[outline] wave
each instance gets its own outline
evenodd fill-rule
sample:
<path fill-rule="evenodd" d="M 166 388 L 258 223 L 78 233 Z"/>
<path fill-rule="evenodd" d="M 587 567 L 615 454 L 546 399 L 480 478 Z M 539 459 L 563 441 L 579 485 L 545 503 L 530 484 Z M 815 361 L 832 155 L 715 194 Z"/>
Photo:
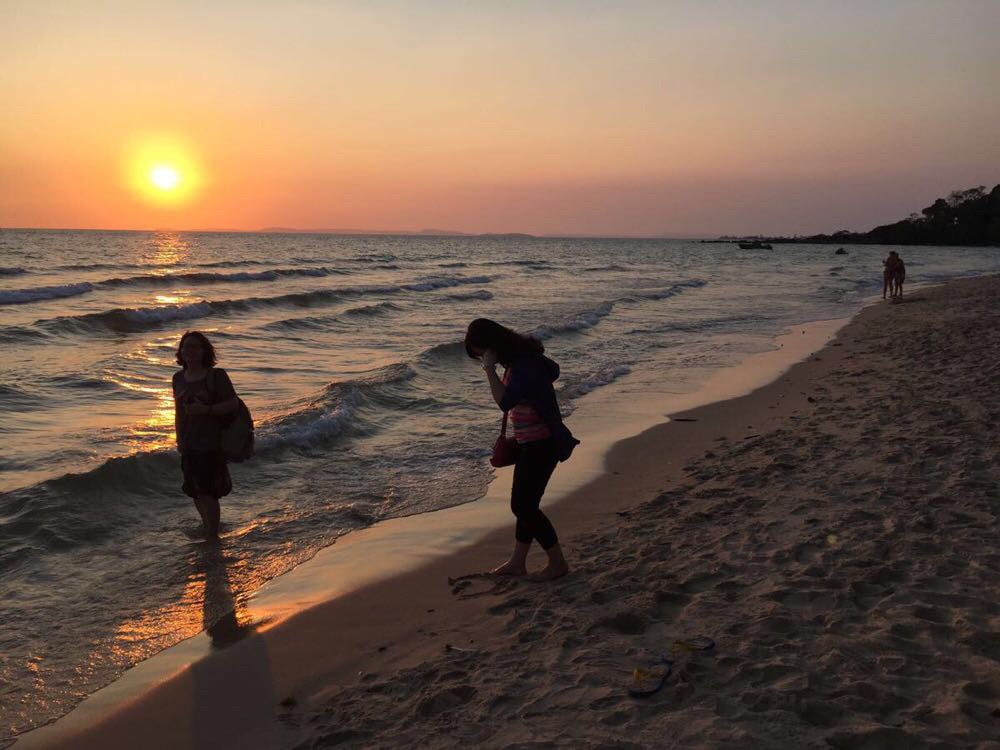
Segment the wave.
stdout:
<path fill-rule="evenodd" d="M 326 289 L 280 295 L 273 297 L 252 297 L 161 306 L 149 308 L 119 308 L 106 311 L 37 321 L 36 325 L 57 333 L 85 333 L 105 330 L 124 333 L 141 331 L 167 323 L 236 312 L 244 312 L 273 307 L 290 306 L 308 307 L 319 304 L 326 304 L 348 298 L 371 295 L 391 295 L 406 292 L 422 292 L 468 284 L 489 283 L 491 277 L 477 276 L 473 277 L 435 277 L 399 285 L 372 285 Z"/>
<path fill-rule="evenodd" d="M 101 330 L 126 333 L 144 330 L 164 323 L 205 317 L 212 314 L 214 305 L 219 303 L 204 302 L 164 306 L 152 308 L 120 308 L 97 313 L 61 317 L 40 321 L 35 324 L 57 333 L 86 333 Z"/>
<path fill-rule="evenodd" d="M 0 266 L 0 276 L 11 276 L 22 275 L 28 273 L 27 270 L 21 267 L 12 267 Z"/>
<path fill-rule="evenodd" d="M 161 449 L 110 458 L 91 470 L 68 474 L 27 487 L 0 494 L 0 549 L 13 550 L 28 544 L 40 550 L 60 550 L 93 543 L 133 520 L 140 506 L 146 513 L 150 504 L 170 497 L 180 478 L 179 457 L 175 450 Z M 332 382 L 314 397 L 293 403 L 287 412 L 258 422 L 256 450 L 261 458 L 282 450 L 305 449 L 327 444 L 347 432 L 365 426 L 359 410 L 367 404 L 391 400 L 395 403 L 405 403 L 405 397 L 397 391 L 416 375 L 415 369 L 404 363 L 396 363 L 346 381 Z M 17 554 L 11 558 L 0 556 L 0 572 L 20 558 Z M 253 461 L 246 468 L 252 471 Z"/>
<path fill-rule="evenodd" d="M 469 266 L 464 262 L 447 262 L 443 263 L 439 263 L 438 266 L 442 268 L 461 268 Z"/>
<path fill-rule="evenodd" d="M 366 316 L 377 315 L 382 313 L 401 310 L 401 307 L 390 302 L 381 302 L 374 304 L 361 306 L 345 310 L 343 315 L 348 316 Z"/>
<path fill-rule="evenodd" d="M 264 281 L 276 281 L 284 278 L 305 277 L 324 277 L 334 275 L 348 275 L 348 271 L 325 267 L 314 268 L 282 268 L 251 272 L 222 273 L 204 272 L 192 272 L 173 274 L 145 274 L 96 282 L 97 287 L 143 286 L 157 286 L 177 284 L 207 284 Z"/>
<path fill-rule="evenodd" d="M 669 333 L 698 333 L 720 329 L 729 332 L 741 332 L 745 330 L 757 330 L 762 323 L 766 323 L 770 318 L 757 315 L 747 314 L 748 315 L 726 316 L 715 318 L 704 318 L 696 320 L 670 323 L 647 328 L 636 328 L 629 331 L 627 335 L 652 335 L 656 336 Z"/>
<path fill-rule="evenodd" d="M 325 277 L 333 275 L 345 275 L 350 272 L 326 267 L 311 268 L 283 268 L 252 272 L 221 273 L 205 272 L 192 272 L 173 274 L 146 274 L 64 285 L 39 287 L 0 291 L 0 305 L 25 304 L 39 301 L 77 296 L 102 288 L 137 287 L 153 286 L 158 287 L 182 284 L 190 285 L 268 281 L 297 277 Z"/>
<path fill-rule="evenodd" d="M 479 300 L 485 301 L 493 299 L 494 295 L 488 290 L 483 289 L 465 293 L 466 292 L 447 294 L 446 298 L 458 301 Z"/>
<path fill-rule="evenodd" d="M 113 263 L 102 262 L 98 263 L 82 263 L 64 264 L 55 266 L 53 270 L 62 271 L 84 271 L 107 270 L 121 270 L 150 268 L 151 266 L 142 264 L 124 263 Z"/>
<path fill-rule="evenodd" d="M 519 259 L 517 260 L 504 260 L 484 261 L 481 265 L 498 266 L 521 266 L 535 268 L 551 268 L 557 265 L 550 261 L 542 259 Z"/>
<path fill-rule="evenodd" d="M 257 265 L 271 265 L 273 262 L 245 259 L 243 260 L 213 261 L 207 261 L 194 264 L 198 267 L 207 268 L 219 268 L 242 267 Z M 291 259 L 291 262 L 309 262 L 296 259 Z"/>
<path fill-rule="evenodd" d="M 13 384 L 6 384 L 0 383 L 0 405 L 4 410 L 17 411 L 27 411 L 37 409 L 41 404 L 40 400 L 25 389 Z"/>
<path fill-rule="evenodd" d="M 408 284 L 401 285 L 399 288 L 410 291 L 427 291 L 469 284 L 478 284 L 489 283 L 493 279 L 488 276 L 475 276 L 473 277 L 431 277 L 424 280 Z"/>
<path fill-rule="evenodd" d="M 54 266 L 52 270 L 61 271 L 135 270 L 149 271 L 154 270 L 167 270 L 179 268 L 176 264 L 95 262 L 93 263 L 73 263 Z M 236 260 L 206 261 L 187 265 L 187 267 L 206 268 L 235 268 L 255 266 L 272 266 L 278 263 L 300 263 L 307 264 L 317 262 L 312 258 L 294 257 L 278 261 L 274 260 L 258 260 L 246 259 Z"/>
<path fill-rule="evenodd" d="M 576 399 L 592 391 L 609 384 L 631 372 L 631 368 L 626 365 L 611 365 L 600 369 L 578 378 L 567 379 L 559 392 L 560 399 Z"/>
<path fill-rule="evenodd" d="M 0 342 L 8 344 L 16 344 L 31 341 L 36 341 L 48 339 L 49 337 L 47 333 L 38 329 L 24 326 L 2 326 L 0 329 Z"/>
<path fill-rule="evenodd" d="M 616 302 L 610 301 L 602 304 L 596 308 L 576 315 L 560 324 L 539 326 L 531 331 L 531 335 L 541 339 L 547 339 L 561 333 L 569 333 L 582 331 L 597 325 L 601 320 L 611 314 Z"/>
<path fill-rule="evenodd" d="M 162 497 L 165 490 L 176 483 L 179 459 L 175 451 L 163 450 L 107 459 L 100 465 L 88 471 L 68 474 L 28 487 L 0 494 L 0 548 L 15 549 L 27 543 L 39 550 L 63 550 L 74 546 L 91 544 L 109 535 L 136 513 L 136 505 L 144 506 Z M 0 566 L 0 570 L 13 562 L 6 558 Z"/>
<path fill-rule="evenodd" d="M 709 283 L 705 280 L 699 279 L 691 279 L 685 281 L 677 282 L 669 286 L 663 288 L 651 290 L 640 290 L 634 293 L 627 299 L 660 300 L 671 297 L 690 289 L 703 287 Z"/>
<path fill-rule="evenodd" d="M 606 302 L 596 308 L 576 315 L 561 323 L 549 325 L 543 325 L 529 331 L 528 335 L 541 339 L 549 339 L 561 333 L 570 333 L 580 331 L 594 326 L 612 312 L 615 302 Z M 458 357 L 466 357 L 465 345 L 463 340 L 456 340 L 435 345 L 425 350 L 419 357 L 420 361 L 429 362 L 446 361 Z"/>
<path fill-rule="evenodd" d="M 76 296 L 90 292 L 96 287 L 87 281 L 74 284 L 62 285 L 0 291 L 0 305 L 6 305 L 25 304 L 40 301 Z"/>
<path fill-rule="evenodd" d="M 466 353 L 464 340 L 454 340 L 432 346 L 422 352 L 419 357 L 420 361 L 424 362 L 433 363 L 439 360 L 447 361 L 457 357 L 466 357 Z"/>
<path fill-rule="evenodd" d="M 630 270 L 626 267 L 618 264 L 609 264 L 611 265 L 590 266 L 582 269 L 583 272 L 621 272 Z"/>
<path fill-rule="evenodd" d="M 360 377 L 328 384 L 320 395 L 298 404 L 295 409 L 279 417 L 263 423 L 259 431 L 257 443 L 262 450 L 312 447 L 338 437 L 351 427 L 360 426 L 357 411 L 366 403 L 377 400 L 395 387 L 416 377 L 416 371 L 407 363 L 397 363 L 383 367 Z"/>
<path fill-rule="evenodd" d="M 327 330 L 332 326 L 343 322 L 343 318 L 369 317 L 404 309 L 390 302 L 382 302 L 347 309 L 341 313 L 329 315 L 311 316 L 298 317 L 269 322 L 259 327 L 265 330 L 285 330 L 289 331 L 304 330 Z"/>

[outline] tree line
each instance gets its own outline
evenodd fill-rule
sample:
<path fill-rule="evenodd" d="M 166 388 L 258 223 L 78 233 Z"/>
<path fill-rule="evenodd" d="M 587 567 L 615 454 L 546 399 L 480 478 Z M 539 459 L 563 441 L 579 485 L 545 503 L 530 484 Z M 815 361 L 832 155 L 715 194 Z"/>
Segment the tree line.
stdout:
<path fill-rule="evenodd" d="M 769 238 L 770 242 L 858 244 L 934 245 L 1000 245 L 1000 183 L 989 191 L 983 186 L 953 191 L 945 198 L 938 198 L 929 206 L 897 222 L 876 227 L 868 232 L 853 232 L 842 230 L 834 233 L 805 236 Z"/>

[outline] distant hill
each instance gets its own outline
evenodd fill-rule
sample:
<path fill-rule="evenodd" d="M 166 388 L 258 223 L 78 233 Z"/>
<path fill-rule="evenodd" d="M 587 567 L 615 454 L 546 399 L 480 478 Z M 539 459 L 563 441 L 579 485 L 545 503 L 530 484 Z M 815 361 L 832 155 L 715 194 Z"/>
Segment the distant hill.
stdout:
<path fill-rule="evenodd" d="M 533 238 L 534 235 L 519 233 L 491 233 L 477 234 L 451 230 L 430 228 L 415 231 L 409 230 L 378 230 L 343 228 L 329 229 L 325 228 L 317 229 L 302 229 L 287 227 L 266 227 L 257 231 L 261 233 L 290 234 L 324 234 L 347 235 L 381 235 L 404 236 L 476 237 L 505 238 Z"/>
<path fill-rule="evenodd" d="M 945 198 L 939 198 L 931 205 L 905 219 L 889 224 L 876 227 L 868 232 L 858 233 L 842 230 L 834 233 L 792 238 L 779 237 L 766 239 L 771 242 L 859 244 L 986 246 L 1000 246 L 1000 183 L 987 193 L 985 186 L 953 191 Z"/>
<path fill-rule="evenodd" d="M 405 230 L 381 230 L 346 228 L 332 228 L 302 229 L 290 227 L 267 227 L 257 230 L 261 233 L 290 234 L 325 234 L 348 235 L 402 235 L 406 236 L 413 235 L 438 236 L 468 236 L 463 232 L 439 229 L 426 229 L 417 231 Z"/>

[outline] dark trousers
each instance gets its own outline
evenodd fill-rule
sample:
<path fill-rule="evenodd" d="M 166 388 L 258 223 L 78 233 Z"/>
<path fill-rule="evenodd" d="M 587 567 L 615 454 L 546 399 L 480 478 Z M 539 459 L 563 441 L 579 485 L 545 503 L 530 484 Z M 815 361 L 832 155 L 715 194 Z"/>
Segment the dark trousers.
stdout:
<path fill-rule="evenodd" d="M 539 507 L 548 482 L 558 462 L 557 450 L 553 438 L 546 439 L 522 444 L 514 470 L 511 503 L 511 508 L 516 518 L 515 538 L 520 543 L 529 545 L 534 538 L 545 551 L 558 543 L 557 535 L 551 523 Z"/>

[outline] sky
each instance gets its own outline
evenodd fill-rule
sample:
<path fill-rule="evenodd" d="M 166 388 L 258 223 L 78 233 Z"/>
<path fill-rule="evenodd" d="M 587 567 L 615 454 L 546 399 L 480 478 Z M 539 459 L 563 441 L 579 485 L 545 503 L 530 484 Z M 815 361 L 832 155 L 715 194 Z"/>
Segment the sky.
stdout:
<path fill-rule="evenodd" d="M 1000 0 L 700 0 L 689 2 L 481 1 L 338 2 L 334 0 L 148 2 L 0 0 L 0 227 L 231 229 L 274 227 L 625 235 L 802 234 L 846 228 L 861 230 L 904 217 L 954 189 L 1000 183 Z"/>

